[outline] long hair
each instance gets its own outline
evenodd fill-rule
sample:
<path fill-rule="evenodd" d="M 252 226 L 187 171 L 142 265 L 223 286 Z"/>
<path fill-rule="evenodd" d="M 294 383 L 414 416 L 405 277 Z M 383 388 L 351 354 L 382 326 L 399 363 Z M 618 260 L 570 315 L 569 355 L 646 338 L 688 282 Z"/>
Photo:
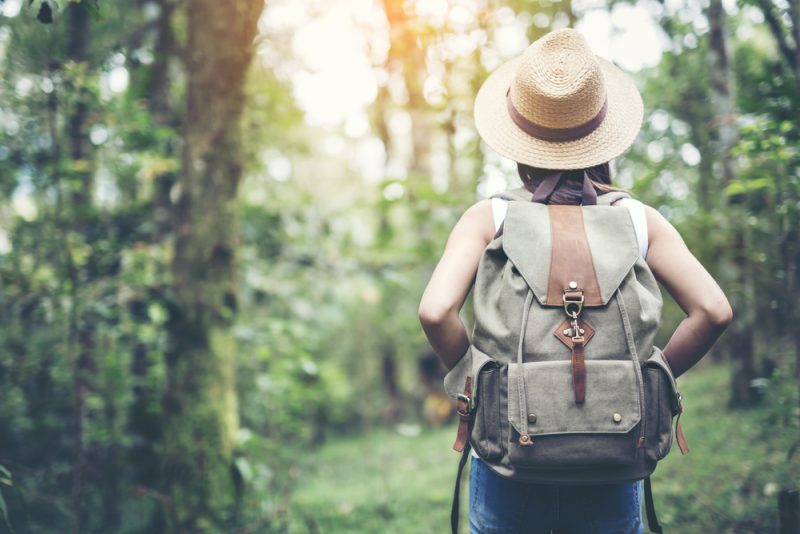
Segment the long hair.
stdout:
<path fill-rule="evenodd" d="M 549 204 L 582 204 L 583 172 L 587 173 L 598 195 L 612 191 L 626 191 L 612 185 L 610 166 L 608 161 L 588 168 L 563 171 L 533 167 L 522 163 L 518 163 L 519 174 L 525 188 L 533 193 L 545 177 L 560 171 L 564 175 L 558 187 L 550 197 Z"/>

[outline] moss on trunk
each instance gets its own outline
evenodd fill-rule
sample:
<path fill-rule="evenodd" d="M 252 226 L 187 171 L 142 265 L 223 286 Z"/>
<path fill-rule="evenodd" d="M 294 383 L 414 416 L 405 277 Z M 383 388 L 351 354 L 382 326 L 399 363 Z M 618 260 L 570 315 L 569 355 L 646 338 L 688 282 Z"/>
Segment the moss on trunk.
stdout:
<path fill-rule="evenodd" d="M 185 4 L 188 33 L 185 62 L 187 80 L 185 138 L 178 198 L 174 213 L 174 253 L 172 263 L 173 303 L 169 319 L 168 390 L 164 400 L 163 484 L 168 498 L 166 519 L 170 532 L 225 532 L 235 521 L 237 493 L 233 473 L 234 441 L 238 424 L 235 382 L 236 342 L 230 329 L 236 312 L 236 256 L 238 229 L 236 194 L 241 175 L 242 161 L 240 121 L 244 102 L 244 80 L 252 58 L 257 19 L 263 7 L 263 0 L 220 2 L 216 0 L 190 0 Z"/>

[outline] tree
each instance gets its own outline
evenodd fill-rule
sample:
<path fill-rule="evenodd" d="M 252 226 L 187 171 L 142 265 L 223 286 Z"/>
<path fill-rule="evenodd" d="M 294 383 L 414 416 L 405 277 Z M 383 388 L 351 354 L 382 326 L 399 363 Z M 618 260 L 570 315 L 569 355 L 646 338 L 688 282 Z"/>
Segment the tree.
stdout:
<path fill-rule="evenodd" d="M 234 380 L 236 343 L 230 328 L 237 309 L 236 265 L 237 228 L 237 191 L 243 168 L 240 121 L 245 99 L 243 87 L 252 57 L 258 17 L 263 7 L 263 0 L 223 2 L 216 0 L 190 0 L 185 5 L 188 37 L 185 54 L 186 82 L 186 110 L 181 174 L 178 181 L 179 195 L 174 215 L 173 300 L 168 323 L 170 345 L 167 357 L 168 383 L 164 404 L 164 481 L 170 501 L 168 524 L 172 532 L 192 532 L 224 528 L 235 513 L 237 493 L 233 471 L 234 441 L 239 424 Z"/>

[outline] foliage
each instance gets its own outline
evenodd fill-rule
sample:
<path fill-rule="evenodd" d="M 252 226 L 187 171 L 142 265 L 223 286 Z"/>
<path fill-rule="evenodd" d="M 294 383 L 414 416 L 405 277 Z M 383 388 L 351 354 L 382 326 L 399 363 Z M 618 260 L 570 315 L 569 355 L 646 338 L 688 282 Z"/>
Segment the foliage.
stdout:
<path fill-rule="evenodd" d="M 445 522 L 452 471 L 448 434 L 422 426 L 419 437 L 398 437 L 392 429 L 417 432 L 423 399 L 434 389 L 420 380 L 419 359 L 430 351 L 417 322 L 418 298 L 455 222 L 470 203 L 516 183 L 515 168 L 481 145 L 471 120 L 473 96 L 489 70 L 507 57 L 515 34 L 529 39 L 590 15 L 590 9 L 566 2 L 445 2 L 441 13 L 433 2 L 308 2 L 268 2 L 246 90 L 237 213 L 235 313 L 225 308 L 236 342 L 239 429 L 231 471 L 236 478 L 238 511 L 229 531 L 377 531 L 388 522 L 400 532 L 438 531 Z M 57 3 L 36 0 L 15 17 L 0 17 L 0 386 L 4 393 L 0 409 L 0 510 L 17 532 L 49 532 L 79 523 L 82 532 L 158 532 L 168 506 L 162 462 L 170 338 L 176 205 L 185 158 L 187 23 L 185 5 L 167 0 Z M 684 531 L 765 531 L 774 527 L 773 488 L 797 481 L 797 363 L 800 341 L 796 328 L 800 247 L 800 158 L 796 111 L 800 103 L 796 76 L 769 21 L 755 16 L 763 1 L 727 7 L 727 41 L 734 116 L 721 116 L 708 9 L 656 3 L 651 14 L 668 44 L 658 63 L 634 74 L 647 106 L 643 130 L 632 150 L 617 162 L 616 181 L 672 220 L 690 247 L 734 298 L 739 330 L 753 333 L 755 405 L 732 413 L 722 407 L 731 366 L 709 367 L 686 379 L 687 432 L 697 445 L 689 459 L 672 458 L 660 469 L 655 488 L 666 524 Z M 328 78 L 320 74 L 348 40 L 340 33 L 325 37 L 325 18 L 352 23 L 353 50 L 374 78 L 374 94 L 337 121 L 314 118 L 312 98 L 322 99 L 325 112 L 339 111 L 357 82 L 336 93 L 344 72 Z M 684 313 L 668 298 L 658 343 L 663 345 Z M 737 361 L 743 349 L 735 340 L 716 347 L 714 360 Z M 729 150 L 722 146 L 719 124 L 732 124 L 737 136 Z M 610 13 L 631 2 L 615 1 L 592 9 Z M 32 19 L 49 8 L 54 23 L 43 25 Z M 333 51 L 324 61 L 309 56 L 309 49 Z M 732 178 L 724 173 L 723 160 L 736 164 Z M 309 32 L 323 40 L 308 47 Z M 414 513 L 432 507 L 438 515 Z"/>
<path fill-rule="evenodd" d="M 654 498 L 658 516 L 665 529 L 691 534 L 709 532 L 738 534 L 772 532 L 777 530 L 777 492 L 783 487 L 791 487 L 800 475 L 800 457 L 787 458 L 787 453 L 797 437 L 797 394 L 791 379 L 775 379 L 783 384 L 770 385 L 764 410 L 728 411 L 724 401 L 730 369 L 729 365 L 705 365 L 679 380 L 686 412 L 680 420 L 692 450 L 683 457 L 675 445 L 670 455 L 660 464 L 652 478 Z M 377 431 L 331 443 L 307 460 L 306 475 L 293 498 L 284 531 L 301 533 L 312 532 L 350 532 L 356 534 L 388 531 L 402 533 L 438 531 L 447 524 L 452 486 L 459 456 L 449 448 L 455 432 L 455 426 L 439 430 L 425 430 L 409 437 L 391 429 Z M 775 432 L 784 422 L 770 413 L 774 410 L 783 411 L 791 406 L 794 432 Z M 462 503 L 468 502 L 467 490 L 462 493 Z M 466 506 L 461 507 L 466 521 Z M 466 487 L 467 473 L 461 488 Z"/>

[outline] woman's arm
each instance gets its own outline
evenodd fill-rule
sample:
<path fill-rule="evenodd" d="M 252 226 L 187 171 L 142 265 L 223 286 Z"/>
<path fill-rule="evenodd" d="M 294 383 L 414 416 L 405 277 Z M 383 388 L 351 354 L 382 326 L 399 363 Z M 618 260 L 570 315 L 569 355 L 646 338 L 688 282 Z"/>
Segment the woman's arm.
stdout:
<path fill-rule="evenodd" d="M 459 316 L 459 312 L 474 282 L 480 258 L 486 246 L 494 237 L 494 225 L 490 200 L 483 200 L 472 206 L 464 213 L 451 232 L 444 251 L 423 294 L 419 308 L 419 318 L 429 342 L 447 368 L 451 369 L 465 353 L 469 345 L 469 341 L 465 327 Z"/>
<path fill-rule="evenodd" d="M 679 305 L 687 316 L 678 326 L 663 351 L 676 377 L 697 363 L 711 347 L 732 320 L 732 309 L 724 293 L 712 277 L 688 249 L 677 230 L 655 209 L 646 207 L 649 243 L 646 260 L 656 278 Z"/>

